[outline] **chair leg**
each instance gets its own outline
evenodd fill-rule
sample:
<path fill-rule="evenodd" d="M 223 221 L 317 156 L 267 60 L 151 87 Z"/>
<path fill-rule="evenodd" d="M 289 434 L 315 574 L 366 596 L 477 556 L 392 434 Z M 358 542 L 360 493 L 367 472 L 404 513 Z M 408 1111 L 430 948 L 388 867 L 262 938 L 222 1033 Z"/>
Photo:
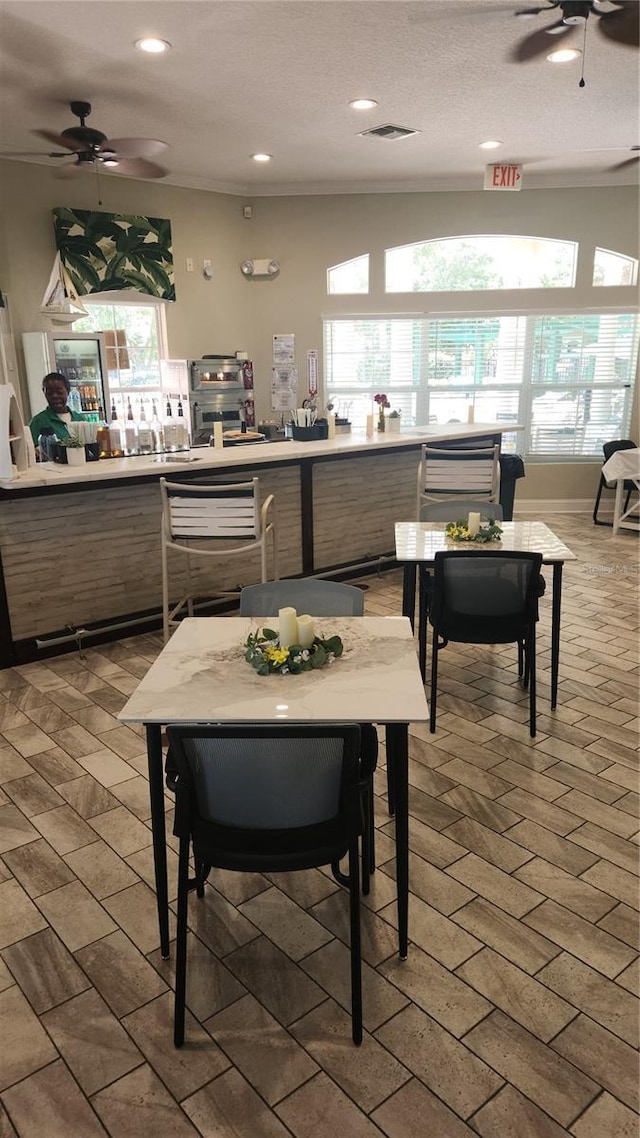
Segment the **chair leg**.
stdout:
<path fill-rule="evenodd" d="M 189 552 L 186 555 L 186 578 L 187 600 L 187 615 L 192 618 L 194 614 L 192 588 L 191 565 L 191 558 Z"/>
<path fill-rule="evenodd" d="M 163 629 L 164 643 L 167 644 L 169 637 L 169 598 L 168 577 L 167 552 L 163 536 L 162 541 L 162 598 L 163 620 Z"/>
<path fill-rule="evenodd" d="M 186 985 L 187 949 L 188 871 L 189 867 L 189 839 L 181 836 L 179 848 L 176 950 L 175 1000 L 174 1009 L 174 1044 L 176 1048 L 182 1047 L 184 1040 Z"/>
<path fill-rule="evenodd" d="M 350 937 L 351 971 L 352 1015 L 352 1038 L 355 1045 L 360 1045 L 363 1037 L 362 1014 L 361 946 L 359 880 L 358 843 L 356 838 L 352 838 L 349 847 L 349 882 L 350 904 Z"/>
<path fill-rule="evenodd" d="M 527 639 L 527 658 L 529 662 L 529 689 L 530 711 L 530 736 L 535 738 L 536 732 L 536 674 L 535 643 L 535 627 L 533 627 Z"/>
<path fill-rule="evenodd" d="M 522 676 L 522 683 L 525 690 L 529 687 L 530 679 L 530 659 L 527 641 L 525 640 L 522 646 L 523 649 L 524 665 Z"/>
<path fill-rule="evenodd" d="M 429 720 L 430 733 L 435 733 L 436 727 L 436 707 L 437 685 L 438 649 L 438 635 L 434 627 L 432 637 L 431 681 L 430 686 L 430 722 Z"/>
<path fill-rule="evenodd" d="M 521 678 L 523 677 L 524 667 L 524 650 L 522 641 L 517 641 L 518 665 L 518 677 Z"/>
<path fill-rule="evenodd" d="M 601 475 L 594 506 L 593 515 L 593 523 L 597 525 L 600 524 L 605 524 L 598 521 L 598 512 L 602 491 L 605 485 L 605 478 Z"/>
<path fill-rule="evenodd" d="M 419 665 L 423 683 L 426 683 L 426 661 L 427 639 L 427 623 L 429 604 L 429 597 L 430 585 L 429 576 L 421 564 L 419 568 L 419 603 L 418 626 L 418 641 Z"/>

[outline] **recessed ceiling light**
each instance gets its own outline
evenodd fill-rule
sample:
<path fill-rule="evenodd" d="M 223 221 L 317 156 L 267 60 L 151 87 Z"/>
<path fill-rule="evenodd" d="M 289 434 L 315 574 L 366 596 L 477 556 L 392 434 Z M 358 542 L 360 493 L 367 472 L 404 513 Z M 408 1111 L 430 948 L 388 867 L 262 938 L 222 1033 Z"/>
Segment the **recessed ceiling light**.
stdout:
<path fill-rule="evenodd" d="M 349 105 L 352 109 L 361 110 L 373 109 L 378 105 L 377 101 L 369 98 L 359 98 L 350 102 Z"/>
<path fill-rule="evenodd" d="M 488 140 L 478 144 L 479 148 L 483 149 L 490 150 L 498 148 L 504 144 L 502 140 Z"/>
<path fill-rule="evenodd" d="M 547 60 L 554 63 L 562 63 L 571 61 L 577 58 L 582 54 L 580 50 L 576 48 L 566 48 L 562 49 L 558 49 L 550 53 L 546 56 Z"/>
<path fill-rule="evenodd" d="M 170 50 L 171 44 L 167 41 L 151 37 L 136 40 L 135 46 L 137 50 L 150 54 L 163 54 Z"/>
<path fill-rule="evenodd" d="M 251 155 L 251 157 L 254 161 L 259 162 L 265 163 L 271 161 L 272 155 L 265 153 L 256 153 Z"/>

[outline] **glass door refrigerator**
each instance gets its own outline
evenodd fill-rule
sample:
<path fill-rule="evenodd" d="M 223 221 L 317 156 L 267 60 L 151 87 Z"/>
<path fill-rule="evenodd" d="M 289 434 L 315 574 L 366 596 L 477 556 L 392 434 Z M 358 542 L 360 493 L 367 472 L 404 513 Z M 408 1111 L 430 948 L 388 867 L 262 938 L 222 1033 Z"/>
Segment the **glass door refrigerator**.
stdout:
<path fill-rule="evenodd" d="M 74 410 L 83 412 L 88 421 L 108 421 L 110 401 L 106 364 L 104 333 L 71 333 L 43 331 L 23 333 L 22 337 L 26 369 L 31 416 L 45 408 L 46 402 L 42 389 L 42 381 L 45 375 L 55 371 L 66 377 L 71 387 L 69 406 Z"/>

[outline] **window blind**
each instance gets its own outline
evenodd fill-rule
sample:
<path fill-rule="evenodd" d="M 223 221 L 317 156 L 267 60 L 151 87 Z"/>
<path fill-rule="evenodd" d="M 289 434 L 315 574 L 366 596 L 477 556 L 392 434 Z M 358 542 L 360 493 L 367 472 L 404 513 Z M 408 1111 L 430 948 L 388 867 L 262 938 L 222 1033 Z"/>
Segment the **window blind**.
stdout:
<path fill-rule="evenodd" d="M 477 422 L 523 423 L 525 436 L 505 433 L 504 449 L 517 449 L 531 458 L 602 457 L 602 442 L 628 434 L 638 349 L 638 318 L 635 313 L 444 316 L 357 317 L 325 320 L 325 392 L 343 415 L 360 428 L 374 408 L 373 395 L 384 391 L 393 409 L 400 410 L 403 426 L 467 421 L 470 405 Z"/>

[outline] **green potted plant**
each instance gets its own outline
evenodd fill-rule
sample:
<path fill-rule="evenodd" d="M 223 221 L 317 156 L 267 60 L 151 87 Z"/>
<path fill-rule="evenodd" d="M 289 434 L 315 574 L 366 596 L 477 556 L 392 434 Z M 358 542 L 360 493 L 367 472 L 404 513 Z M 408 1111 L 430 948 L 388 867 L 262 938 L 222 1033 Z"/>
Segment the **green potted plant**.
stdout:
<path fill-rule="evenodd" d="M 387 421 L 388 430 L 391 432 L 400 432 L 401 412 L 397 410 L 392 410 L 389 415 Z"/>
<path fill-rule="evenodd" d="M 83 465 L 86 461 L 85 442 L 81 440 L 77 434 L 70 432 L 67 438 L 60 440 L 60 445 L 65 448 L 66 456 L 68 465 L 73 466 Z"/>

